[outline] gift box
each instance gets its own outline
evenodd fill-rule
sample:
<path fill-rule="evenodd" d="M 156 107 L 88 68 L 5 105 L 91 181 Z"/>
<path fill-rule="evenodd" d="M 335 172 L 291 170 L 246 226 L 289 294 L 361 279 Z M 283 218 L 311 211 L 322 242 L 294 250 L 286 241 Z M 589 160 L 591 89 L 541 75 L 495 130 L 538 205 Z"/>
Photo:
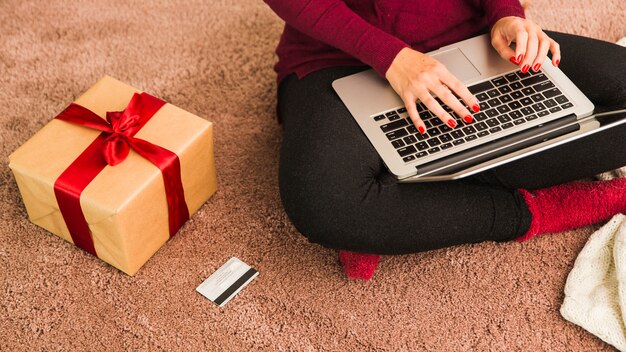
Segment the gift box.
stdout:
<path fill-rule="evenodd" d="M 217 185 L 213 151 L 213 130 L 210 122 L 107 76 L 99 81 L 13 153 L 9 165 L 13 172 L 30 220 L 36 224 L 83 249 L 128 274 L 133 276 L 142 266 L 216 190 Z"/>

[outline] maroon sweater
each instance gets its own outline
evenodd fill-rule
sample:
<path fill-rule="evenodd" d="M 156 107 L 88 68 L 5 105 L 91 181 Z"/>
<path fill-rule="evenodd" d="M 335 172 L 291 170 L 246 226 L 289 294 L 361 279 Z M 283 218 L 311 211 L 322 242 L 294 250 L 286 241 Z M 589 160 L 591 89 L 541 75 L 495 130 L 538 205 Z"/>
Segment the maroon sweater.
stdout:
<path fill-rule="evenodd" d="M 492 25 L 501 18 L 507 16 L 525 17 L 519 0 L 337 0 L 264 0 L 286 23 L 283 33 L 276 51 L 279 59 L 275 67 L 279 81 L 292 72 L 300 78 L 314 71 L 327 67 L 369 65 L 384 77 L 386 72 L 394 58 L 401 49 L 408 46 L 422 52 L 430 51 L 451 43 L 467 38 Z"/>

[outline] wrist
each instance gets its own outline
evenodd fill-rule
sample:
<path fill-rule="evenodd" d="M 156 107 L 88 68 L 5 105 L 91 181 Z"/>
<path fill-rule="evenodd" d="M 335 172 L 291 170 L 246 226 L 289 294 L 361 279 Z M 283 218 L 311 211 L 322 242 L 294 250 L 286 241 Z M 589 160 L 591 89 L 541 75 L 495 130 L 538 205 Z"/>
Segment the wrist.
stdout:
<path fill-rule="evenodd" d="M 508 22 L 517 20 L 523 18 L 516 16 L 506 16 L 499 19 L 493 24 L 491 28 L 491 30 L 492 34 L 494 30 L 499 27 L 506 24 Z"/>
<path fill-rule="evenodd" d="M 387 78 L 389 71 L 396 60 L 399 56 L 403 56 L 407 50 L 412 50 L 408 45 L 404 44 L 405 45 L 395 47 L 392 55 L 388 55 L 386 62 L 384 62 L 384 66 L 379 64 L 378 66 L 374 65 L 373 68 L 383 77 Z M 399 54 L 403 51 L 403 55 Z"/>
<path fill-rule="evenodd" d="M 392 61 L 387 71 L 386 70 L 385 79 L 390 80 L 402 73 L 407 65 L 414 66 L 416 61 L 416 56 L 423 55 L 423 54 L 409 47 L 404 47 L 406 48 L 401 49 Z"/>

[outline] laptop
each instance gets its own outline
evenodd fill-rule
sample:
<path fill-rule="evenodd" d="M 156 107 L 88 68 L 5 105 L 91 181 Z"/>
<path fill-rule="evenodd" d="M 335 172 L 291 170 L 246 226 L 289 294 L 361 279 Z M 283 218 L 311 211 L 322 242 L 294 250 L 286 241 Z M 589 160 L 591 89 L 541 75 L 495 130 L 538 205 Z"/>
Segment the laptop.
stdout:
<path fill-rule="evenodd" d="M 466 123 L 442 102 L 437 100 L 456 119 L 457 127 L 450 128 L 418 101 L 417 109 L 427 128 L 425 136 L 419 133 L 409 117 L 403 102 L 385 79 L 373 70 L 367 70 L 335 80 L 332 86 L 383 160 L 390 172 L 401 182 L 444 181 L 463 178 L 611 127 L 626 121 L 626 110 L 593 115 L 594 105 L 563 73 L 546 59 L 539 72 L 522 73 L 518 67 L 500 57 L 491 45 L 489 35 L 485 34 L 446 46 L 427 54 L 444 64 L 448 70 L 467 86 L 480 102 L 480 112 L 473 114 L 474 122 Z"/>

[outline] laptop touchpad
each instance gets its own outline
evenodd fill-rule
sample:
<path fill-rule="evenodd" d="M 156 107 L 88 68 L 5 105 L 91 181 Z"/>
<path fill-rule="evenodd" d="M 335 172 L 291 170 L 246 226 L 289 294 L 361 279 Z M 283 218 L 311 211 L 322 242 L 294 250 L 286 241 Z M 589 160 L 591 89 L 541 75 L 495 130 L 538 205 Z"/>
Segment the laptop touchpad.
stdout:
<path fill-rule="evenodd" d="M 461 81 L 465 82 L 478 77 L 482 75 L 467 58 L 459 48 L 455 48 L 443 52 L 432 55 L 431 56 L 444 64 L 451 73 Z"/>

